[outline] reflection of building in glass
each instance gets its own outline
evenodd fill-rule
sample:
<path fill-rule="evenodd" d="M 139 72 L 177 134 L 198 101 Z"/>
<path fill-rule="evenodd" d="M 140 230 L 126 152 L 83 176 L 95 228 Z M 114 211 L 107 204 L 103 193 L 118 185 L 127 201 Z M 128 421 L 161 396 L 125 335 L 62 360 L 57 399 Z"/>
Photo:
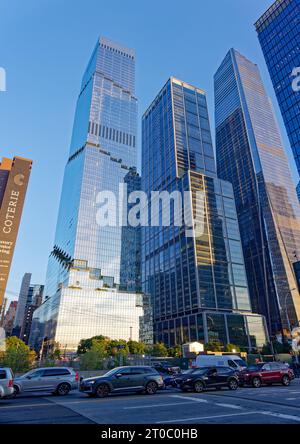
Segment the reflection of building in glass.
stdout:
<path fill-rule="evenodd" d="M 98 334 L 106 335 L 114 339 L 129 339 L 131 329 L 135 340 L 139 338 L 139 332 L 136 327 L 142 314 L 142 309 L 137 301 L 140 297 L 134 292 L 122 292 L 119 286 L 121 282 L 121 263 L 122 227 L 115 218 L 106 226 L 100 226 L 97 222 L 97 213 L 100 207 L 99 192 L 110 192 L 118 199 L 119 185 L 131 168 L 136 166 L 136 158 L 137 100 L 135 96 L 135 56 L 134 51 L 101 37 L 97 44 L 84 74 L 76 110 L 69 158 L 66 165 L 54 246 L 49 259 L 43 305 L 34 313 L 35 326 L 29 343 L 34 343 L 34 336 L 42 336 L 36 333 L 37 321 L 42 325 L 43 337 L 73 351 L 80 340 Z"/>
<path fill-rule="evenodd" d="M 121 273 L 120 277 L 121 281 L 120 288 L 129 291 L 141 291 L 141 226 L 134 227 L 127 219 L 127 223 L 122 227 L 121 267 Z M 137 191 L 141 190 L 141 178 L 134 167 L 124 178 L 124 183 L 127 187 L 127 193 L 124 197 L 124 215 L 130 215 L 130 210 L 133 208 L 134 204 L 127 203 L 129 195 Z"/>
<path fill-rule="evenodd" d="M 115 339 L 128 339 L 139 340 L 140 332 L 140 319 L 143 314 L 143 294 L 121 291 L 114 287 L 110 288 L 104 281 L 103 277 L 95 276 L 95 269 L 76 267 L 76 263 L 69 271 L 68 286 L 64 287 L 53 296 L 47 299 L 40 308 L 35 311 L 32 323 L 30 338 L 30 345 L 38 351 L 41 347 L 44 339 L 45 347 L 51 348 L 54 342 L 59 343 L 60 347 L 70 351 L 76 350 L 80 339 L 88 338 L 100 334 Z"/>
<path fill-rule="evenodd" d="M 299 205 L 293 184 L 290 170 L 270 101 L 266 94 L 257 66 L 233 49 L 228 52 L 215 76 L 216 145 L 218 173 L 219 177 L 232 182 L 235 197 L 251 300 L 253 310 L 268 316 L 271 331 L 274 335 L 286 326 L 285 303 L 287 303 L 289 315 L 292 323 L 300 319 L 300 300 L 292 265 L 295 260 L 295 255 L 299 255 L 300 243 Z"/>
<path fill-rule="evenodd" d="M 300 31 L 300 5 L 299 0 L 276 0 L 260 18 L 255 24 L 259 39 L 264 55 L 279 104 L 299 173 L 300 173 L 300 92 L 293 89 L 293 80 L 297 80 L 295 76 L 299 74 L 299 69 L 293 78 L 292 74 L 294 69 L 300 67 L 300 43 L 299 39 Z"/>
<path fill-rule="evenodd" d="M 142 228 L 142 282 L 145 293 L 150 294 L 153 308 L 154 336 L 155 341 L 161 341 L 171 346 L 191 341 L 207 342 L 216 339 L 225 344 L 229 342 L 248 348 L 262 346 L 266 341 L 264 317 L 252 313 L 250 304 L 239 230 L 232 187 L 230 183 L 217 178 L 205 93 L 201 90 L 172 77 L 162 89 L 143 116 L 142 181 L 142 189 L 150 196 L 152 190 L 186 193 L 191 204 L 191 223 L 180 226 L 176 223 L 174 209 L 176 204 L 171 199 L 170 226 L 165 226 L 162 222 L 162 210 L 166 211 L 169 202 L 161 203 L 159 210 L 159 225 Z"/>

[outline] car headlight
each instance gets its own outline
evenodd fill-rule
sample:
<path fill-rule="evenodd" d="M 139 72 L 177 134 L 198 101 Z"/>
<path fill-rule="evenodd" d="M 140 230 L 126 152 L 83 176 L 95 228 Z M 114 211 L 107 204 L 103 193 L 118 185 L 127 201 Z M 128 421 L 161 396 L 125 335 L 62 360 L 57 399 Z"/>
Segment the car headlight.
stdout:
<path fill-rule="evenodd" d="M 189 382 L 192 381 L 192 378 L 189 378 L 185 380 L 185 382 Z"/>
<path fill-rule="evenodd" d="M 97 381 L 94 380 L 93 381 L 89 381 L 85 383 L 88 385 L 91 385 L 95 383 Z"/>

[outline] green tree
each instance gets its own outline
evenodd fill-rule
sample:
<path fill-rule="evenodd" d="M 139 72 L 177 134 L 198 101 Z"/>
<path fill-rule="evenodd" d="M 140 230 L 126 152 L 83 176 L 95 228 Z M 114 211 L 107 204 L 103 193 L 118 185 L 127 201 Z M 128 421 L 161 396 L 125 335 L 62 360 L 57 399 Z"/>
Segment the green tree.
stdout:
<path fill-rule="evenodd" d="M 91 338 L 91 344 L 85 353 L 80 353 L 80 366 L 81 370 L 98 370 L 103 368 L 103 362 L 108 356 L 108 339 L 102 336 L 98 336 L 100 337 Z"/>
<path fill-rule="evenodd" d="M 230 343 L 225 345 L 224 350 L 226 352 L 233 352 L 235 350 L 236 352 L 240 352 L 241 351 L 239 346 Z"/>
<path fill-rule="evenodd" d="M 108 354 L 111 356 L 115 356 L 120 355 L 127 356 L 129 353 L 129 348 L 127 343 L 126 340 L 110 340 L 108 344 Z"/>
<path fill-rule="evenodd" d="M 98 351 L 92 348 L 85 353 L 81 355 L 80 360 L 80 369 L 83 370 L 98 370 L 102 369 L 103 365 L 103 360 L 100 355 Z"/>
<path fill-rule="evenodd" d="M 178 345 L 174 346 L 176 347 L 170 347 L 168 350 L 168 356 L 178 358 L 182 357 L 182 347 Z"/>
<path fill-rule="evenodd" d="M 80 355 L 85 353 L 92 348 L 93 342 L 93 340 L 103 341 L 104 342 L 108 342 L 109 340 L 110 339 L 104 336 L 100 335 L 99 336 L 95 336 L 87 339 L 82 339 L 79 344 L 77 350 L 77 354 Z"/>
<path fill-rule="evenodd" d="M 0 365 L 6 367 L 10 367 L 15 372 L 24 372 L 30 369 L 33 365 L 36 359 L 36 355 L 34 351 L 31 351 L 29 347 L 20 339 L 14 336 L 6 338 L 6 349 L 4 352 L 0 352 Z"/>
<path fill-rule="evenodd" d="M 157 343 L 153 345 L 151 349 L 151 355 L 157 357 L 167 357 L 168 355 L 168 350 L 164 343 Z"/>
<path fill-rule="evenodd" d="M 223 345 L 220 341 L 216 340 L 212 340 L 207 343 L 205 343 L 204 347 L 205 351 L 222 351 L 223 347 Z"/>
<path fill-rule="evenodd" d="M 146 353 L 146 346 L 144 343 L 130 340 L 132 341 L 128 341 L 127 345 L 128 345 L 130 355 L 131 354 L 137 354 L 142 355 Z"/>

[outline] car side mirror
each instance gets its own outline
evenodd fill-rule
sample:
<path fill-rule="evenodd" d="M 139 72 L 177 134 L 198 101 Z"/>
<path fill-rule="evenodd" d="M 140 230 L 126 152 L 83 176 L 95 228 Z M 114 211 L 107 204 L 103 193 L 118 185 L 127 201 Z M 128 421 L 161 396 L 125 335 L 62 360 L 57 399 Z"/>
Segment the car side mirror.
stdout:
<path fill-rule="evenodd" d="M 118 378 L 122 377 L 122 373 L 117 373 L 116 376 Z"/>
<path fill-rule="evenodd" d="M 28 376 L 25 378 L 30 380 L 31 378 L 31 376 Z"/>

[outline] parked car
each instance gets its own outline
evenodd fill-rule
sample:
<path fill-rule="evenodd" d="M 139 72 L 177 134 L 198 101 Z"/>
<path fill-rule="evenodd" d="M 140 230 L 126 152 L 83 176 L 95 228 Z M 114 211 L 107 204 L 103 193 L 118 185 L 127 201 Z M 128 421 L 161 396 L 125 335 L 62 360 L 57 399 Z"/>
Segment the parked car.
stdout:
<path fill-rule="evenodd" d="M 207 367 L 191 369 L 186 371 L 176 379 L 177 385 L 182 391 L 192 390 L 199 393 L 209 388 L 213 388 L 220 389 L 223 387 L 227 387 L 231 390 L 237 390 L 239 385 L 239 380 L 236 372 L 228 367 L 224 366 L 217 366 L 215 367 Z"/>
<path fill-rule="evenodd" d="M 268 363 L 259 363 L 255 365 L 250 366 L 239 374 L 240 385 L 251 385 L 256 388 L 260 387 L 264 384 L 271 385 L 274 383 L 280 383 L 286 386 L 290 385 L 290 381 L 293 379 L 291 369 L 287 367 L 281 363 L 273 362 Z"/>
<path fill-rule="evenodd" d="M 173 366 L 166 362 L 154 362 L 152 366 L 155 370 L 156 370 L 161 374 L 166 374 L 171 375 L 176 374 L 181 372 L 181 371 L 180 367 L 176 366 Z"/>
<path fill-rule="evenodd" d="M 37 391 L 54 393 L 52 394 L 63 396 L 67 395 L 72 390 L 78 388 L 78 380 L 79 378 L 78 373 L 71 368 L 65 367 L 49 367 L 47 368 L 40 368 L 32 370 L 21 376 L 22 377 L 15 378 L 13 386 L 15 391 L 15 395 L 22 393 L 37 392 Z"/>
<path fill-rule="evenodd" d="M 237 371 L 241 371 L 247 368 L 246 362 L 240 357 L 236 355 L 198 355 L 196 359 L 193 363 L 193 367 L 197 367 L 218 366 L 225 366 Z"/>
<path fill-rule="evenodd" d="M 290 376 L 291 380 L 294 379 L 295 379 L 295 375 L 294 371 L 288 363 L 282 362 L 278 362 L 274 363 L 271 364 L 277 364 L 278 368 L 288 369 Z"/>
<path fill-rule="evenodd" d="M 102 376 L 83 379 L 80 384 L 80 391 L 88 394 L 89 396 L 102 398 L 107 396 L 111 393 L 139 392 L 151 395 L 156 393 L 158 389 L 164 388 L 164 384 L 162 376 L 154 369 L 148 366 L 124 366 L 122 367 L 118 367 L 111 370 Z"/>
<path fill-rule="evenodd" d="M 13 383 L 13 378 L 14 376 L 12 370 L 9 368 L 0 368 L 0 399 L 1 399 L 12 396 L 14 392 Z"/>

